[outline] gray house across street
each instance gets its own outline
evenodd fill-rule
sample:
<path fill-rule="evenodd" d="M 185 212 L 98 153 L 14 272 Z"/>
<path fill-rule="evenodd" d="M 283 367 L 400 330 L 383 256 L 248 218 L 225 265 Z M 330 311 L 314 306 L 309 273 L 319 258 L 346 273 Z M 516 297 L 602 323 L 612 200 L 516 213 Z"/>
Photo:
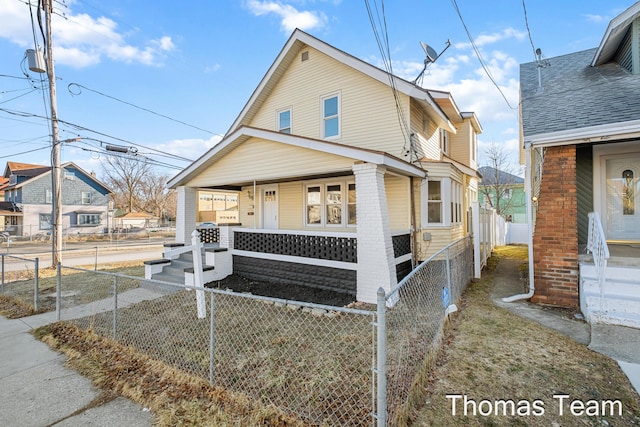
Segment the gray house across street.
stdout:
<path fill-rule="evenodd" d="M 8 162 L 3 176 L 8 179 L 8 183 L 4 188 L 4 201 L 0 202 L 0 209 L 3 213 L 4 222 L 1 228 L 13 236 L 47 236 L 52 228 L 52 186 L 51 167 L 46 166 L 13 162 Z M 109 228 L 109 195 L 111 191 L 92 174 L 86 172 L 71 162 L 62 165 L 62 229 L 64 234 L 102 233 Z"/>

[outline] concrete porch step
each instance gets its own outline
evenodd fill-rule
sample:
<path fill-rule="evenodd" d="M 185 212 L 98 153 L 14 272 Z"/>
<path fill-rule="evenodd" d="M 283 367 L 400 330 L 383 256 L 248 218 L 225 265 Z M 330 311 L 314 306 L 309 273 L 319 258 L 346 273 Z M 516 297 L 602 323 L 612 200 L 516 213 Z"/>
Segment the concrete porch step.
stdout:
<path fill-rule="evenodd" d="M 626 266 L 607 266 L 603 291 L 600 287 L 595 266 L 589 263 L 580 263 L 580 300 L 581 310 L 589 323 L 602 323 L 640 328 L 640 267 Z"/>

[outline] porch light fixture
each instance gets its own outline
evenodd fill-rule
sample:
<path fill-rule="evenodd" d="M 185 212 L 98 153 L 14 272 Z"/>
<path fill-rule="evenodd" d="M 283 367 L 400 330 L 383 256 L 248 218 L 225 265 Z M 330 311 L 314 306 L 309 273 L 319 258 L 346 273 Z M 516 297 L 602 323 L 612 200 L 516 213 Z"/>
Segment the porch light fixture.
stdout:
<path fill-rule="evenodd" d="M 253 194 L 251 190 L 247 190 L 247 195 L 248 199 L 253 200 Z"/>

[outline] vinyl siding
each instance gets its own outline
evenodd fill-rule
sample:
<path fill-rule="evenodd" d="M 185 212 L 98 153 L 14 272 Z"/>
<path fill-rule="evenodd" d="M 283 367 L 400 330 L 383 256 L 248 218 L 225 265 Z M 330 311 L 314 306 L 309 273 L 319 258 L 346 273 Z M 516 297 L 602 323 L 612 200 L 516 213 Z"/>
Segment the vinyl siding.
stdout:
<path fill-rule="evenodd" d="M 186 185 L 194 187 L 204 187 L 236 184 L 246 182 L 279 179 L 283 178 L 283 172 L 287 171 L 287 176 L 304 176 L 314 174 L 342 171 L 350 171 L 353 163 L 352 159 L 274 142 L 253 138 L 240 145 L 231 152 L 209 167 Z"/>
<path fill-rule="evenodd" d="M 276 112 L 284 108 L 291 108 L 291 128 L 293 134 L 318 139 L 322 139 L 321 126 L 321 97 L 336 93 L 340 96 L 340 137 L 330 139 L 340 143 L 382 151 L 399 156 L 405 141 L 399 125 L 394 98 L 391 89 L 387 86 L 311 48 L 303 48 L 300 52 L 309 51 L 309 60 L 301 61 L 299 56 L 290 66 L 250 123 L 254 127 L 276 130 Z M 403 94 L 399 94 L 403 111 L 408 115 L 409 109 L 409 97 Z"/>
<path fill-rule="evenodd" d="M 465 122 L 457 126 L 457 134 L 450 134 L 451 147 L 450 148 L 450 157 L 455 160 L 465 165 L 473 167 L 470 156 L 471 150 L 471 133 L 473 130 L 469 122 Z"/>
<path fill-rule="evenodd" d="M 389 209 L 390 228 L 392 231 L 403 230 L 408 230 L 410 227 L 410 217 L 409 178 L 390 175 L 385 175 L 385 186 L 387 197 L 388 211 Z"/>
<path fill-rule="evenodd" d="M 423 261 L 434 254 L 436 252 L 454 241 L 464 237 L 464 231 L 462 227 L 459 226 L 454 228 L 428 229 L 423 229 L 418 236 L 417 241 L 418 250 L 417 253 L 417 257 L 418 261 Z M 431 241 L 424 241 L 421 233 L 428 232 L 431 234 Z"/>
<path fill-rule="evenodd" d="M 593 151 L 591 145 L 584 146 L 579 144 L 576 148 L 576 181 L 577 187 L 578 243 L 586 245 L 588 238 L 588 214 L 594 210 L 593 205 Z"/>
<path fill-rule="evenodd" d="M 303 186 L 302 182 L 294 182 L 292 183 L 288 183 L 280 184 L 279 209 L 280 227 L 284 229 L 300 230 L 304 228 L 303 225 L 304 214 L 303 209 L 304 204 L 303 193 Z"/>
<path fill-rule="evenodd" d="M 417 146 L 418 156 L 421 158 L 425 158 L 438 161 L 441 159 L 441 152 L 440 147 L 438 126 L 434 120 L 428 116 L 428 114 L 421 109 L 417 102 L 412 101 L 411 106 L 411 131 L 414 135 L 414 141 Z M 426 130 L 424 125 L 426 120 L 427 123 Z"/>

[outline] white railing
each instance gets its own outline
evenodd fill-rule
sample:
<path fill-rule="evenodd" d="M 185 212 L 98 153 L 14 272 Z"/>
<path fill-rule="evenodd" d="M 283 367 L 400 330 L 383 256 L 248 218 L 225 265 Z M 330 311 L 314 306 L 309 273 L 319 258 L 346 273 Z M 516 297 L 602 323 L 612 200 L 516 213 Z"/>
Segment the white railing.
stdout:
<path fill-rule="evenodd" d="M 589 223 L 588 232 L 587 251 L 592 254 L 597 276 L 600 291 L 601 301 L 604 297 L 604 291 L 606 274 L 607 260 L 609 259 L 610 255 L 604 232 L 598 212 L 592 212 L 588 214 L 588 221 Z"/>

